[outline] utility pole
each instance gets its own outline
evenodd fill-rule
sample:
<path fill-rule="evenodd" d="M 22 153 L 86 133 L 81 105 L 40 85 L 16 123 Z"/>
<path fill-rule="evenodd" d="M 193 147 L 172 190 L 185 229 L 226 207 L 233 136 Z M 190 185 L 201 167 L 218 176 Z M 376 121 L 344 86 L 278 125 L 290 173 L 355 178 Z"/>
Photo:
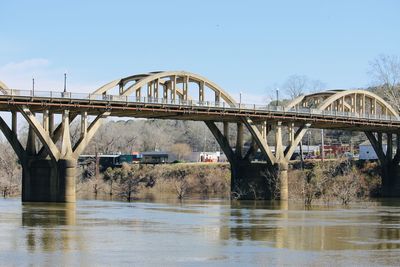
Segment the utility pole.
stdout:
<path fill-rule="evenodd" d="M 303 149 L 302 140 L 301 140 L 299 145 L 300 149 L 300 154 L 301 166 L 301 170 L 304 170 L 304 164 Z"/>
<path fill-rule="evenodd" d="M 321 162 L 323 162 L 325 157 L 324 144 L 324 129 L 321 129 Z"/>

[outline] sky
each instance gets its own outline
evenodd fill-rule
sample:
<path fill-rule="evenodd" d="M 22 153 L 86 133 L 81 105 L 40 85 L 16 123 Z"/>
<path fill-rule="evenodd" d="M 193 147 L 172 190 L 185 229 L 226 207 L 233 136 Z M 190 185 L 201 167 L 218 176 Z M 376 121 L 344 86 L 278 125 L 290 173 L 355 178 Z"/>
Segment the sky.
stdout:
<path fill-rule="evenodd" d="M 237 99 L 242 91 L 242 103 L 259 103 L 272 98 L 275 88 L 281 86 L 290 75 L 305 75 L 310 78 L 322 81 L 329 89 L 366 87 L 372 83 L 367 71 L 369 62 L 381 54 L 400 55 L 400 0 L 358 0 L 314 1 L 310 0 L 296 1 L 222 1 L 211 0 L 193 1 L 176 0 L 164 1 L 114 1 L 88 0 L 51 1 L 39 0 L 31 1 L 13 0 L 0 3 L 0 80 L 12 88 L 30 89 L 33 76 L 36 90 L 62 90 L 64 72 L 68 72 L 68 91 L 89 92 L 112 80 L 134 74 L 162 70 L 184 70 L 205 76 L 219 85 Z"/>

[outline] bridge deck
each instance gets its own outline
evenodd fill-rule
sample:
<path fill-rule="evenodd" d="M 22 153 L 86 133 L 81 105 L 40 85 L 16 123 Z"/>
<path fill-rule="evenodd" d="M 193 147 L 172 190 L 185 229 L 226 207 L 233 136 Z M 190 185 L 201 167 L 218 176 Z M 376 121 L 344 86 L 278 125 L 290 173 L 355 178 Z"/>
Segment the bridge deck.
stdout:
<path fill-rule="evenodd" d="M 358 131 L 400 132 L 400 121 L 398 117 L 367 114 L 362 117 L 355 113 L 328 111 L 321 111 L 313 109 L 285 110 L 281 107 L 272 107 L 242 104 L 235 107 L 231 107 L 224 103 L 216 103 L 208 102 L 171 100 L 125 97 L 106 95 L 95 95 L 53 92 L 38 92 L 33 97 L 29 91 L 20 91 L 14 90 L 9 94 L 0 96 L 0 111 L 16 111 L 20 105 L 28 105 L 32 112 L 41 112 L 45 110 L 49 110 L 54 113 L 60 113 L 67 108 L 73 113 L 79 113 L 85 111 L 90 115 L 97 115 L 103 111 L 111 111 L 111 116 L 124 117 L 186 120 L 227 122 L 238 122 L 243 117 L 250 117 L 254 122 L 261 121 L 280 121 L 297 125 L 303 125 L 310 122 L 312 128 L 339 129 Z"/>

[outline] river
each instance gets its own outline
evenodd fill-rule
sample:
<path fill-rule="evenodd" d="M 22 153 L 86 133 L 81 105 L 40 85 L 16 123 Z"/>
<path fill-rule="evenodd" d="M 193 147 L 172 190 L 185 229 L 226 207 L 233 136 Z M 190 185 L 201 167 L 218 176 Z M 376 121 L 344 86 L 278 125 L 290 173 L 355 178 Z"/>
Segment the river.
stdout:
<path fill-rule="evenodd" d="M 323 266 L 398 266 L 400 262 L 400 201 L 375 202 L 355 204 L 350 208 L 317 206 L 307 210 L 298 205 L 275 202 L 231 202 L 224 200 L 189 200 L 182 203 L 171 201 L 148 202 L 142 201 L 128 203 L 124 202 L 96 200 L 79 200 L 75 205 L 55 204 L 22 204 L 20 199 L 0 199 L 0 266 L 192 266 L 288 266 Z"/>

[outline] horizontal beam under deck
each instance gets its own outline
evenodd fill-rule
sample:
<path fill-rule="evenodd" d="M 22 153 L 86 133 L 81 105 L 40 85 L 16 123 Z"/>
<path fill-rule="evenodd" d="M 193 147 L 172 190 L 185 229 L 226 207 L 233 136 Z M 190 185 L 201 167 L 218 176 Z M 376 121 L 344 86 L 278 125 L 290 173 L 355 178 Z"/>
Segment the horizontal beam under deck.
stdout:
<path fill-rule="evenodd" d="M 339 129 L 353 131 L 367 131 L 390 132 L 396 133 L 400 131 L 400 121 L 392 121 L 352 117 L 315 114 L 301 113 L 278 111 L 243 109 L 224 107 L 213 107 L 164 104 L 159 104 L 135 102 L 114 102 L 97 100 L 77 99 L 57 99 L 22 97 L 15 96 L 11 98 L 8 96 L 0 96 L 0 111 L 17 111 L 19 106 L 24 105 L 28 106 L 32 112 L 40 113 L 46 110 L 56 114 L 61 114 L 63 110 L 69 109 L 71 113 L 76 113 L 87 112 L 87 115 L 92 116 L 97 115 L 105 111 L 111 111 L 111 116 L 120 117 L 163 119 L 190 120 L 199 121 L 235 122 L 242 121 L 243 117 L 251 118 L 255 123 L 265 121 L 271 122 L 280 121 L 284 124 L 294 123 L 294 126 L 300 126 L 310 122 L 312 128 Z"/>

